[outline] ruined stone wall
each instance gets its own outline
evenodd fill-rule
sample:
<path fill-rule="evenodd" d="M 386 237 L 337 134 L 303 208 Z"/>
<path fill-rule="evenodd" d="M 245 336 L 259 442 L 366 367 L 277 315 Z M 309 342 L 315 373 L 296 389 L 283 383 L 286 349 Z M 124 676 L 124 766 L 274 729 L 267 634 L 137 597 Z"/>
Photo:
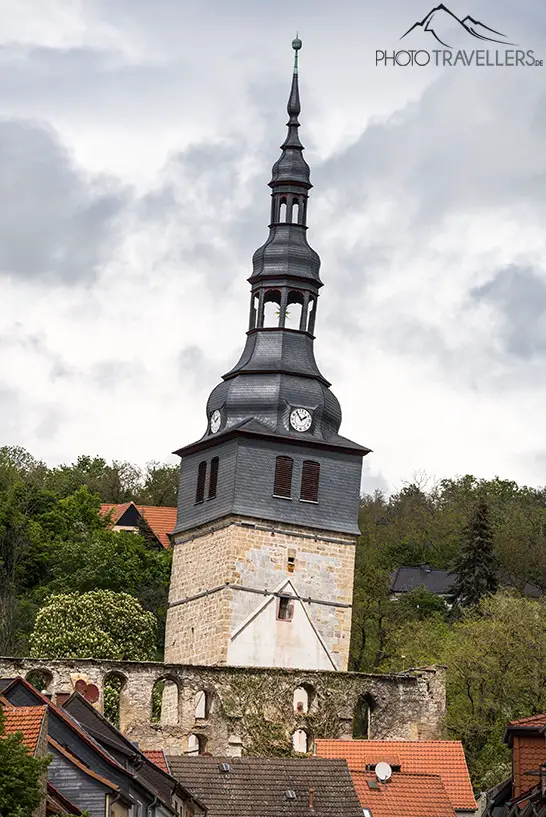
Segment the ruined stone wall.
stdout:
<path fill-rule="evenodd" d="M 352 737 L 354 711 L 364 695 L 371 702 L 370 739 L 438 739 L 444 737 L 445 691 L 444 668 L 429 667 L 398 675 L 385 676 L 354 673 L 230 667 L 210 667 L 148 663 L 83 660 L 61 660 L 0 658 L 0 677 L 28 676 L 30 672 L 40 670 L 48 680 L 47 692 L 55 703 L 74 691 L 76 682 L 81 679 L 98 687 L 100 694 L 96 706 L 102 712 L 104 682 L 110 676 L 115 675 L 123 680 L 120 705 L 120 727 L 130 740 L 137 741 L 141 749 L 164 749 L 172 753 L 185 753 L 195 745 L 215 755 L 263 754 L 289 754 L 292 744 L 291 739 L 295 729 L 304 729 L 309 737 L 309 747 L 314 738 Z M 169 681 L 162 723 L 151 723 L 153 686 L 160 678 Z M 309 696 L 309 712 L 297 712 L 294 705 L 294 691 L 305 687 Z M 202 692 L 207 699 L 203 707 Z"/>
<path fill-rule="evenodd" d="M 221 664 L 229 661 L 228 650 L 231 634 L 256 610 L 267 593 L 275 592 L 286 578 L 290 580 L 298 596 L 314 600 L 306 605 L 307 612 L 338 669 L 345 670 L 348 664 L 355 548 L 353 536 L 307 528 L 232 517 L 215 524 L 175 536 L 166 635 L 166 660 L 173 662 Z M 289 666 L 305 666 L 296 654 L 291 656 L 285 647 L 284 658 Z M 253 663 L 244 656 L 239 663 Z"/>

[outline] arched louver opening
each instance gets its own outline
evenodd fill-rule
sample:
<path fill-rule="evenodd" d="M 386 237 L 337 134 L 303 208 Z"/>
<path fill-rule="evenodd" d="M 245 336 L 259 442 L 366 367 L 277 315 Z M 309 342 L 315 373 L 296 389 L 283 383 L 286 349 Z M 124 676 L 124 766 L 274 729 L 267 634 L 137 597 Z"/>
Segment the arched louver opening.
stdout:
<path fill-rule="evenodd" d="M 280 322 L 281 298 L 281 292 L 278 290 L 269 290 L 264 294 L 263 307 L 263 316 L 260 324 L 265 328 L 269 328 L 278 327 Z"/>
<path fill-rule="evenodd" d="M 207 465 L 206 461 L 203 461 L 199 464 L 198 471 L 195 500 L 196 504 L 204 501 Z"/>
<path fill-rule="evenodd" d="M 218 457 L 213 457 L 210 464 L 209 486 L 208 495 L 208 499 L 212 499 L 216 497 L 218 477 L 219 459 Z"/>
<path fill-rule="evenodd" d="M 302 293 L 298 291 L 289 291 L 287 299 L 287 306 L 285 316 L 285 328 L 301 330 L 302 315 L 304 303 L 304 297 Z"/>
<path fill-rule="evenodd" d="M 276 460 L 274 490 L 274 495 L 280 497 L 287 498 L 291 498 L 293 463 L 292 458 L 285 456 L 278 456 Z"/>
<path fill-rule="evenodd" d="M 318 493 L 320 473 L 320 465 L 318 462 L 310 461 L 304 461 L 302 471 L 300 498 L 301 500 L 313 502 L 318 502 Z"/>

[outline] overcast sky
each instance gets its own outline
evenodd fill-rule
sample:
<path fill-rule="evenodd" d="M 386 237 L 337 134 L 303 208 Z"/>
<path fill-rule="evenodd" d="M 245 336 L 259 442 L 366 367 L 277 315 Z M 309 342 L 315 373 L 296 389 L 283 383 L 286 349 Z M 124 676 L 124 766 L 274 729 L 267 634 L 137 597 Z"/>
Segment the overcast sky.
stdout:
<path fill-rule="evenodd" d="M 394 490 L 421 471 L 438 478 L 468 473 L 542 486 L 546 479 L 546 67 L 409 68 L 375 66 L 375 50 L 410 47 L 398 38 L 433 6 L 424 0 L 337 0 L 279 0 L 275 3 L 243 0 L 0 0 L 0 444 L 20 444 L 53 466 L 87 452 L 112 459 L 176 461 L 170 452 L 204 434 L 206 396 L 237 360 L 245 339 L 252 252 L 267 238 L 270 172 L 284 137 L 292 58 L 290 42 L 300 30 L 301 136 L 314 181 L 309 210 L 309 243 L 321 254 L 323 287 L 317 319 L 316 361 L 343 405 L 342 434 L 374 449 L 365 461 L 363 488 Z M 546 60 L 546 7 L 542 0 L 451 0 L 449 8 L 461 17 L 469 14 Z"/>

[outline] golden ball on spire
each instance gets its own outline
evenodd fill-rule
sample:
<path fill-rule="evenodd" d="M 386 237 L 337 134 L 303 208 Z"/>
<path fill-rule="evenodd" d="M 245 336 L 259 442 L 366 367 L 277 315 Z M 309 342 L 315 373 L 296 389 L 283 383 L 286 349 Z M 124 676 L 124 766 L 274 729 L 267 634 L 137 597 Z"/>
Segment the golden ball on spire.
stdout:
<path fill-rule="evenodd" d="M 298 38 L 300 37 L 296 37 L 292 42 L 292 48 L 296 51 L 297 51 L 302 48 L 302 43 L 301 39 Z"/>

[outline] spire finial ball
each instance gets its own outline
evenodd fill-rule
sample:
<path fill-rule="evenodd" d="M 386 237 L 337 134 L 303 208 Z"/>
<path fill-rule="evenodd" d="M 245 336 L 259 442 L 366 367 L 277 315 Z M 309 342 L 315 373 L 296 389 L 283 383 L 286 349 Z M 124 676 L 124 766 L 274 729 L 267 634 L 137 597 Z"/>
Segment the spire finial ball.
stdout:
<path fill-rule="evenodd" d="M 292 48 L 296 51 L 300 50 L 302 46 L 302 41 L 298 38 L 300 37 L 296 37 L 292 42 Z"/>

